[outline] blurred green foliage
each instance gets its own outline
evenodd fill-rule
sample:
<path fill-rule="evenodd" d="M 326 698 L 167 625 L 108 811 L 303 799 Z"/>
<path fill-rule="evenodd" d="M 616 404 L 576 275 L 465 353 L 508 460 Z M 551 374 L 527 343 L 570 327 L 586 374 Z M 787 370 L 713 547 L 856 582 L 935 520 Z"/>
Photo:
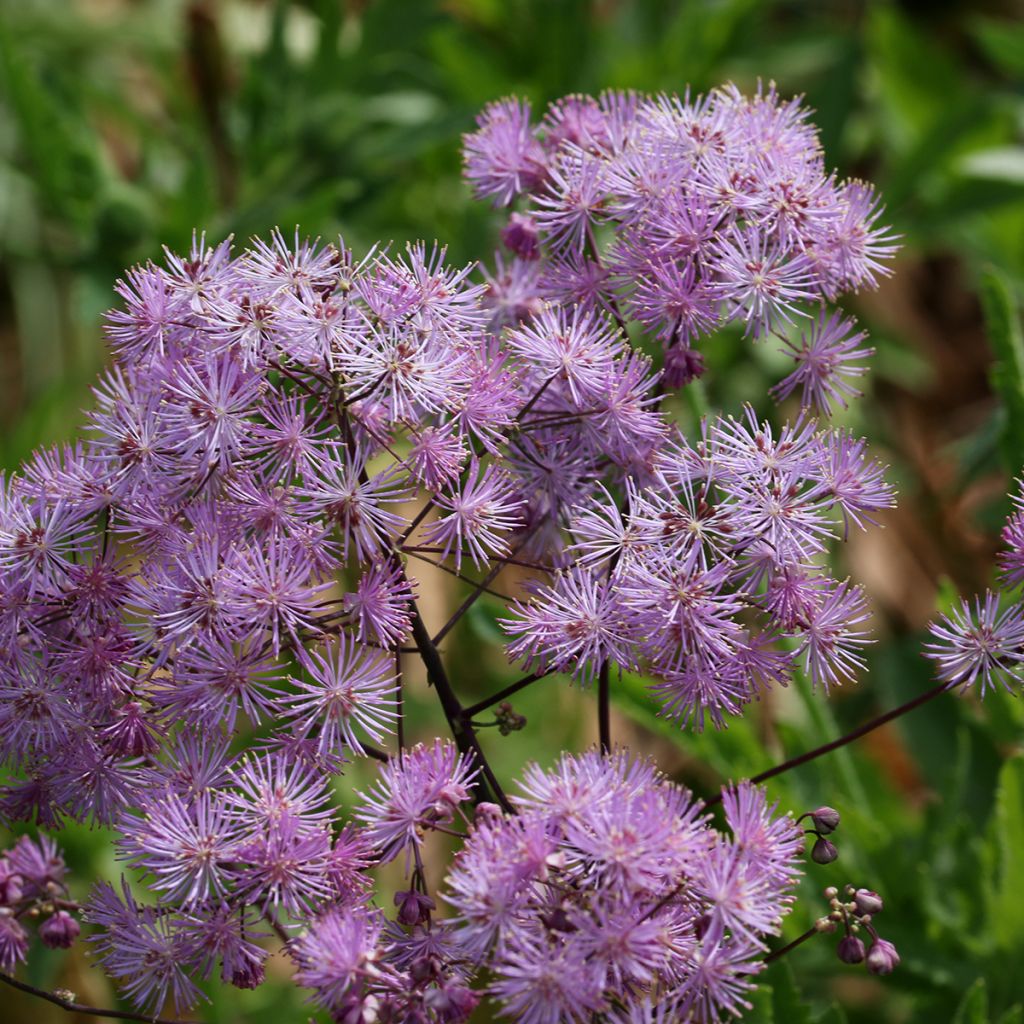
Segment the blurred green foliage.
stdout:
<path fill-rule="evenodd" d="M 617 87 L 700 91 L 730 79 L 749 90 L 760 78 L 809 97 L 830 163 L 877 183 L 905 245 L 892 285 L 854 305 L 878 347 L 873 389 L 849 416 L 888 455 L 906 507 L 901 533 L 931 576 L 984 587 L 1007 479 L 1024 464 L 1024 25 L 1009 4 L 870 0 L 393 0 L 274 2 L 155 0 L 5 0 L 0 15 L 0 462 L 13 468 L 38 444 L 73 436 L 104 353 L 98 324 L 123 267 L 187 245 L 193 231 L 244 236 L 292 226 L 364 247 L 380 239 L 440 238 L 457 261 L 477 258 L 495 245 L 493 215 L 471 200 L 459 177 L 459 138 L 484 102 L 514 92 L 540 105 L 567 92 Z M 771 782 L 772 797 L 797 811 L 829 802 L 842 812 L 839 862 L 813 870 L 785 934 L 795 937 L 822 911 L 825 885 L 866 884 L 887 899 L 878 928 L 900 948 L 903 965 L 887 980 L 839 965 L 828 937 L 807 943 L 768 971 L 749 1019 L 780 1024 L 823 1022 L 1008 1024 L 1022 1020 L 1024 940 L 1024 714 L 1018 702 L 999 692 L 982 704 L 950 697 L 933 702 L 885 733 Z M 641 681 L 627 677 L 615 689 L 621 720 L 681 780 L 703 792 L 816 745 L 930 686 L 916 614 L 889 600 L 864 686 L 829 702 L 801 688 L 719 733 L 684 735 L 661 720 Z M 501 774 L 510 778 L 524 761 L 592 741 L 592 699 L 551 678 L 515 701 L 530 726 L 505 741 L 487 736 Z M 708 352 L 707 399 L 712 407 L 760 401 L 777 371 L 774 354 L 727 335 Z M 500 656 L 481 660 L 481 645 L 494 646 L 496 608 L 482 602 L 445 652 L 467 700 L 512 679 Z M 280 986 L 216 996 L 208 1020 L 266 1022 L 304 1019 L 298 993 Z M 78 832 L 66 840 L 81 883 L 92 870 L 115 871 L 105 834 Z M 36 958 L 32 981 L 55 985 L 61 957 Z M 412 717 L 433 722 L 430 694 L 410 695 Z M 944 510 L 977 489 L 984 495 L 954 519 Z M 15 1022 L 46 1011 L 15 1003 Z M 931 590 L 907 603 L 932 606 Z"/>

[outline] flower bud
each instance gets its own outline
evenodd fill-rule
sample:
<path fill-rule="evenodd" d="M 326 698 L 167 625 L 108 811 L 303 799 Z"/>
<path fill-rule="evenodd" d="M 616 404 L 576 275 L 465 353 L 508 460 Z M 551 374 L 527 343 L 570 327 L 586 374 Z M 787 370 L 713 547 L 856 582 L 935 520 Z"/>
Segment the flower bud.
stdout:
<path fill-rule="evenodd" d="M 23 895 L 22 877 L 14 871 L 6 857 L 0 859 L 0 904 L 10 905 L 16 903 Z"/>
<path fill-rule="evenodd" d="M 840 823 L 840 814 L 834 809 L 827 806 L 823 806 L 809 813 L 817 832 L 827 835 L 835 831 L 838 827 Z"/>
<path fill-rule="evenodd" d="M 441 987 L 428 992 L 425 998 L 425 1004 L 437 1014 L 438 1019 L 450 1024 L 467 1020 L 479 1002 L 480 996 L 463 983 L 454 980 Z"/>
<path fill-rule="evenodd" d="M 875 975 L 886 975 L 892 972 L 901 961 L 894 945 L 886 940 L 880 938 L 875 940 L 866 958 L 866 962 L 869 972 Z"/>
<path fill-rule="evenodd" d="M 882 898 L 876 893 L 872 891 L 864 889 L 858 889 L 854 895 L 854 899 L 857 915 L 874 915 L 881 912 L 884 908 L 884 904 Z"/>
<path fill-rule="evenodd" d="M 843 963 L 852 964 L 858 964 L 865 960 L 866 953 L 866 949 L 862 939 L 852 935 L 847 935 L 839 943 L 837 949 L 837 956 Z"/>
<path fill-rule="evenodd" d="M 517 213 L 512 213 L 508 223 L 501 233 L 502 242 L 514 254 L 524 260 L 531 261 L 537 259 L 539 255 L 539 233 L 537 224 L 531 217 Z"/>
<path fill-rule="evenodd" d="M 435 908 L 435 902 L 428 896 L 415 890 L 395 892 L 394 903 L 399 908 L 397 919 L 401 924 L 412 927 L 428 920 L 430 912 Z"/>
<path fill-rule="evenodd" d="M 681 344 L 676 344 L 667 350 L 664 361 L 663 376 L 666 386 L 671 389 L 677 389 L 700 377 L 704 371 L 704 362 L 701 354 Z"/>
<path fill-rule="evenodd" d="M 814 862 L 822 865 L 831 863 L 837 859 L 838 855 L 838 851 L 835 845 L 830 841 L 823 837 L 819 837 L 812 848 L 811 857 Z"/>
<path fill-rule="evenodd" d="M 39 925 L 38 933 L 41 940 L 48 948 L 69 948 L 78 936 L 80 932 L 80 925 L 70 914 L 63 910 L 59 910 Z"/>
<path fill-rule="evenodd" d="M 233 967 L 227 980 L 236 988 L 249 990 L 258 988 L 263 982 L 265 978 L 265 970 L 263 964 L 245 959 Z"/>
<path fill-rule="evenodd" d="M 482 801 L 475 806 L 474 816 L 474 820 L 478 823 L 494 822 L 498 821 L 504 817 L 504 813 L 501 807 L 493 802 Z"/>

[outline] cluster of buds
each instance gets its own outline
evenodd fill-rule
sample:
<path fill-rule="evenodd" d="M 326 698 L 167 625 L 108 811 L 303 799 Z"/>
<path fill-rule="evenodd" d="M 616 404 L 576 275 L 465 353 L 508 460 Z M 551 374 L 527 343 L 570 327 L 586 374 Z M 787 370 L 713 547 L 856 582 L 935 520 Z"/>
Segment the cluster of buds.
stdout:
<path fill-rule="evenodd" d="M 840 823 L 840 815 L 834 808 L 823 806 L 813 811 L 807 812 L 798 818 L 798 822 L 810 817 L 812 824 L 812 828 L 805 830 L 807 834 L 817 836 L 811 850 L 811 858 L 815 863 L 823 865 L 831 863 L 838 858 L 838 850 L 834 843 L 828 838 L 838 827 Z"/>
<path fill-rule="evenodd" d="M 69 948 L 79 935 L 80 926 L 73 914 L 77 907 L 67 899 L 67 890 L 64 882 L 65 864 L 53 841 L 42 835 L 37 842 L 23 835 L 12 847 L 0 853 L 0 969 L 11 972 L 17 962 L 25 960 L 30 938 L 24 922 L 35 922 L 39 939 L 49 948 Z"/>
<path fill-rule="evenodd" d="M 816 931 L 833 934 L 842 925 L 844 934 L 837 947 L 837 956 L 843 962 L 849 964 L 865 963 L 869 972 L 876 975 L 889 975 L 901 961 L 894 945 L 879 936 L 872 923 L 874 917 L 884 909 L 883 899 L 873 891 L 848 885 L 844 889 L 842 899 L 836 886 L 825 889 L 825 895 L 830 901 L 830 913 L 816 922 Z M 871 944 L 868 949 L 859 933 L 863 930 L 870 936 Z"/>
<path fill-rule="evenodd" d="M 497 707 L 495 714 L 495 723 L 501 735 L 505 736 L 524 728 L 527 723 L 526 717 L 515 712 L 511 704 L 504 700 Z"/>

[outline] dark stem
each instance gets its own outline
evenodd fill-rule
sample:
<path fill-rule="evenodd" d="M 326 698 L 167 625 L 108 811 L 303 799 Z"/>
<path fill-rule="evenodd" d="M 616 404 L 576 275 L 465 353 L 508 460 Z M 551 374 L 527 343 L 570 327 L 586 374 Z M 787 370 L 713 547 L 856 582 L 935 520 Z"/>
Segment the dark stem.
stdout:
<path fill-rule="evenodd" d="M 783 947 L 769 954 L 764 957 L 764 963 L 770 963 L 782 957 L 818 933 L 816 927 L 812 927 L 804 933 Z"/>
<path fill-rule="evenodd" d="M 92 1007 L 77 1003 L 71 998 L 67 998 L 20 981 L 10 975 L 0 972 L 0 981 L 14 988 L 47 1001 L 69 1012 L 105 1018 L 143 1022 L 143 1024 L 189 1024 L 186 1022 L 114 1009 Z"/>
<path fill-rule="evenodd" d="M 482 749 L 473 727 L 464 717 L 462 707 L 448 679 L 444 665 L 436 646 L 432 640 L 414 601 L 411 606 L 413 611 L 412 627 L 414 640 L 424 663 L 429 680 L 436 690 L 457 747 L 463 754 L 472 754 L 486 781 L 486 785 L 480 786 L 485 800 L 489 798 L 488 786 L 497 801 L 507 813 L 514 813 L 514 809 L 498 782 Z"/>
<path fill-rule="evenodd" d="M 390 756 L 386 752 L 367 743 L 361 742 L 361 746 L 366 756 L 386 764 L 390 760 Z"/>
<path fill-rule="evenodd" d="M 481 591 L 488 593 L 506 603 L 510 603 L 512 599 L 495 591 L 480 583 L 464 575 L 460 572 L 443 563 L 429 558 L 412 549 L 404 548 L 403 552 L 411 557 L 423 562 L 451 575 L 463 582 L 468 584 Z"/>
<path fill-rule="evenodd" d="M 611 752 L 610 694 L 610 678 L 609 663 L 606 659 L 600 666 L 598 680 L 598 719 L 600 748 L 603 755 Z"/>
<path fill-rule="evenodd" d="M 858 739 L 893 720 L 913 710 L 956 685 L 956 682 L 941 682 L 936 687 L 873 719 L 849 733 L 803 754 L 797 756 L 753 777 L 749 781 L 754 784 L 758 784 L 842 747 Z M 721 801 L 724 790 L 704 801 L 706 806 L 711 806 Z"/>
<path fill-rule="evenodd" d="M 507 686 L 495 694 L 464 709 L 463 714 L 467 719 L 473 718 L 482 712 L 499 703 L 533 683 L 551 674 L 550 670 L 530 674 Z"/>
<path fill-rule="evenodd" d="M 482 594 L 484 592 L 495 593 L 488 590 L 489 586 L 505 567 L 504 563 L 498 562 L 481 581 L 475 585 L 474 589 L 465 599 L 433 639 L 435 645 L 441 642 L 444 638 Z M 505 599 L 506 603 L 510 603 L 510 599 Z"/>
<path fill-rule="evenodd" d="M 517 414 L 516 419 L 517 425 L 541 397 L 549 386 L 556 378 L 557 374 L 550 377 L 541 385 L 539 389 L 526 403 Z"/>

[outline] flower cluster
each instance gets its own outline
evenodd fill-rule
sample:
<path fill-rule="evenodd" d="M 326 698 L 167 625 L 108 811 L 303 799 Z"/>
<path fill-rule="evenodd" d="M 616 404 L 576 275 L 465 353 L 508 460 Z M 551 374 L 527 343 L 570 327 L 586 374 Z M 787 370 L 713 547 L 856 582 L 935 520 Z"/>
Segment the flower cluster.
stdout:
<path fill-rule="evenodd" d="M 724 417 L 710 425 L 695 446 L 680 438 L 657 453 L 647 485 L 629 484 L 623 508 L 602 493 L 591 504 L 573 509 L 574 563 L 548 583 L 537 584 L 532 602 L 513 606 L 519 617 L 505 623 L 514 637 L 509 653 L 544 671 L 565 671 L 588 679 L 606 660 L 627 668 L 645 667 L 671 716 L 703 726 L 705 715 L 720 726 L 726 714 L 736 714 L 767 685 L 785 682 L 797 664 L 825 688 L 853 677 L 863 663 L 857 651 L 868 640 L 863 624 L 869 613 L 859 587 L 830 578 L 818 559 L 841 522 L 860 522 L 893 502 L 878 465 L 865 456 L 864 445 L 840 430 L 819 431 L 810 421 L 783 428 L 778 437 L 748 409 L 742 421 Z"/>
<path fill-rule="evenodd" d="M 445 1006 L 441 1020 L 462 1020 L 484 992 L 496 1000 L 505 1016 L 531 1024 L 591 1020 L 594 1013 L 629 1013 L 653 1002 L 682 1019 L 711 1020 L 743 1010 L 753 977 L 762 969 L 766 938 L 774 934 L 790 904 L 803 837 L 790 816 L 776 816 L 759 790 L 744 784 L 723 797 L 729 833 L 718 832 L 688 792 L 668 782 L 647 762 L 591 753 L 564 757 L 550 770 L 529 766 L 512 816 L 492 804 L 478 804 L 474 824 L 448 875 L 443 898 L 455 913 L 447 919 L 433 920 L 434 900 L 421 891 L 402 894 L 399 924 L 387 926 L 378 912 L 363 908 L 329 912 L 295 943 L 301 977 L 339 1020 L 364 1020 L 370 1006 L 380 1019 L 426 1020 L 425 1008 Z M 402 818 L 422 816 L 430 793 L 426 752 L 419 752 L 419 763 L 396 769 L 408 798 L 414 785 L 423 805 Z M 489 965 L 490 977 L 483 992 L 471 988 L 480 965 Z"/>
<path fill-rule="evenodd" d="M 866 372 L 861 361 L 871 354 L 850 320 L 824 312 L 810 320 L 808 310 L 849 291 L 876 284 L 897 247 L 894 236 L 878 222 L 882 211 L 871 187 L 859 181 L 840 181 L 828 172 L 816 132 L 799 100 L 782 101 L 772 87 L 748 98 L 731 85 L 700 98 L 609 92 L 598 98 L 571 95 L 550 105 L 538 124 L 532 123 L 530 104 L 512 99 L 490 104 L 478 118 L 478 130 L 465 137 L 465 172 L 477 195 L 503 207 L 519 202 L 501 237 L 513 258 L 500 261 L 491 282 L 490 302 L 500 320 L 531 314 L 549 303 L 607 310 L 660 340 L 666 348 L 665 377 L 671 387 L 685 382 L 702 371 L 693 343 L 735 320 L 755 339 L 777 333 L 798 367 L 777 389 L 781 397 L 800 386 L 803 397 L 827 413 L 856 391 L 850 380 Z M 780 333 L 803 319 L 808 328 L 798 342 Z"/>
<path fill-rule="evenodd" d="M 515 103 L 489 108 L 468 144 L 470 179 L 503 202 L 529 191 L 533 211 L 514 214 L 504 237 L 517 254 L 508 281 L 483 283 L 423 243 L 356 256 L 346 246 L 274 235 L 238 250 L 204 241 L 126 274 L 107 327 L 116 362 L 100 381 L 84 440 L 38 452 L 0 490 L 0 817 L 57 829 L 69 819 L 112 827 L 118 855 L 151 892 L 100 882 L 85 906 L 94 958 L 140 1008 L 191 1007 L 212 974 L 241 989 L 261 985 L 270 945 L 284 943 L 304 984 L 338 1021 L 462 1021 L 484 996 L 527 1023 L 674 1012 L 707 1021 L 738 1012 L 791 899 L 800 832 L 749 784 L 723 794 L 728 833 L 718 832 L 698 803 L 647 764 L 604 749 L 528 770 L 521 797 L 510 800 L 487 758 L 473 713 L 498 704 L 502 735 L 526 724 L 501 698 L 464 705 L 438 644 L 509 564 L 517 567 L 503 619 L 509 656 L 531 674 L 510 691 L 556 671 L 607 690 L 612 669 L 645 669 L 668 717 L 717 725 L 799 669 L 827 689 L 858 671 L 868 609 L 858 588 L 828 575 L 827 547 L 893 501 L 863 441 L 803 414 L 777 430 L 748 410 L 708 421 L 688 438 L 661 408 L 661 395 L 693 376 L 695 336 L 738 317 L 756 337 L 820 300 L 873 281 L 890 249 L 869 189 L 824 177 L 813 133 L 798 105 L 724 91 L 696 104 L 620 95 L 555 104 L 539 137 Z M 820 311 L 779 394 L 799 388 L 825 411 L 851 394 L 861 339 L 847 322 Z M 19 900 L 34 901 L 54 945 L 74 939 L 75 920 L 27 866 L 24 839 L 3 863 L 0 967 L 24 957 Z M 453 738 L 406 745 L 402 655 L 418 654 Z M 471 588 L 453 618 L 433 636 L 420 615 L 415 564 L 429 560 Z M 356 757 L 382 761 L 379 777 L 344 818 L 332 783 Z M 428 832 L 464 842 L 442 893 L 430 894 L 423 857 Z M 670 345 L 663 371 L 632 342 L 623 315 Z M 397 858 L 406 886 L 381 901 L 371 869 Z M 594 285 L 557 290 L 558 274 Z M 605 263 L 595 239 L 613 228 Z"/>
<path fill-rule="evenodd" d="M 81 931 L 76 915 L 78 908 L 68 897 L 65 863 L 53 839 L 42 835 L 37 842 L 28 836 L 21 836 L 10 849 L 0 852 L 0 970 L 11 972 L 17 963 L 25 961 L 29 946 L 29 935 L 24 922 L 32 922 L 42 943 L 51 948 L 66 948 L 72 945 Z"/>
<path fill-rule="evenodd" d="M 833 933 L 841 927 L 844 932 L 836 951 L 838 958 L 846 964 L 865 964 L 869 972 L 876 975 L 890 974 L 900 963 L 900 956 L 892 943 L 880 937 L 871 921 L 884 909 L 884 902 L 878 894 L 870 890 L 847 885 L 844 891 L 845 899 L 841 899 L 837 887 L 830 887 L 824 891 L 830 903 L 830 913 L 816 922 L 815 929 L 820 932 Z M 871 942 L 870 949 L 859 936 L 863 930 L 869 935 Z"/>

